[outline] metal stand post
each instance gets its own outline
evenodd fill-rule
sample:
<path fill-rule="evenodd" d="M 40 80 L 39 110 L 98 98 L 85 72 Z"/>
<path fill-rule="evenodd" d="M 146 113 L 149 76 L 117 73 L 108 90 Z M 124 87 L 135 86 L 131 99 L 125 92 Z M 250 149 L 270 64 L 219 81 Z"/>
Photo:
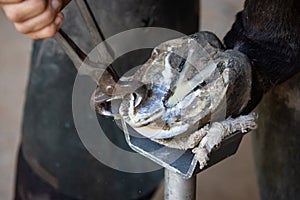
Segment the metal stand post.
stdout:
<path fill-rule="evenodd" d="M 193 176 L 189 179 L 185 179 L 181 176 L 167 169 L 165 169 L 165 184 L 164 199 L 167 200 L 195 200 L 196 198 L 196 176 Z"/>

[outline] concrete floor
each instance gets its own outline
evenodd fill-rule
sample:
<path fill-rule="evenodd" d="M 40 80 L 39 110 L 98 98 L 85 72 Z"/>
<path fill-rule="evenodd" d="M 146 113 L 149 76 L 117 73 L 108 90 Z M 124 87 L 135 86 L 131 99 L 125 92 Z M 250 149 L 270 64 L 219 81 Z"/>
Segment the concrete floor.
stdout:
<path fill-rule="evenodd" d="M 14 179 L 14 172 L 16 160 L 16 154 L 20 137 L 20 130 L 25 91 L 28 74 L 31 46 L 31 40 L 17 33 L 12 26 L 6 19 L 2 11 L 0 9 L 0 41 L 1 45 L 0 52 L 0 146 L 0 200 L 7 200 L 12 199 Z M 242 199 L 247 200 L 252 200 L 259 199 L 256 183 L 252 154 L 250 134 L 245 136 L 236 155 L 228 159 L 198 175 L 197 199 L 213 200 L 218 199 L 238 200 Z M 242 1 L 238 0 L 204 0 L 202 3 L 202 30 L 209 30 L 215 32 L 221 39 L 229 29 L 234 19 L 235 12 L 242 9 Z M 162 194 L 162 187 L 154 199 L 163 199 Z"/>

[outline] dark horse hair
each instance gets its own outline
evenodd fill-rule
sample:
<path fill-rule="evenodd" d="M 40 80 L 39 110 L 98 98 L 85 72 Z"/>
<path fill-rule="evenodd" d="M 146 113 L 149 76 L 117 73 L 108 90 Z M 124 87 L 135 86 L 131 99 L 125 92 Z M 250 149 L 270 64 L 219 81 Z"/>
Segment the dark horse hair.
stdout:
<path fill-rule="evenodd" d="M 254 109 L 261 99 L 264 93 L 274 86 L 283 82 L 300 71 L 299 61 L 300 53 L 300 0 L 246 0 L 243 11 L 239 12 L 236 17 L 236 20 L 231 29 L 227 34 L 224 39 L 225 44 L 227 48 L 235 48 L 247 55 L 252 62 L 253 70 L 253 82 L 251 102 L 250 101 L 243 113 L 247 113 Z"/>

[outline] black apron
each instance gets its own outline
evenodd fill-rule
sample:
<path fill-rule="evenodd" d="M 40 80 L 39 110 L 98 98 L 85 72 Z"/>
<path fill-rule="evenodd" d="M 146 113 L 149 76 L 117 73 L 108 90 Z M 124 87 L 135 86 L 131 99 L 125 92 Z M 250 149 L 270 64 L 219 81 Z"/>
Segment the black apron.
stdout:
<path fill-rule="evenodd" d="M 74 82 L 77 72 L 72 63 L 62 50 L 53 39 L 34 41 L 32 56 L 31 69 L 24 114 L 21 153 L 32 170 L 42 179 L 60 193 L 72 197 L 80 199 L 135 199 L 153 191 L 159 184 L 163 176 L 162 170 L 146 173 L 129 173 L 118 171 L 104 165 L 93 157 L 86 149 L 81 142 L 75 128 L 72 113 L 72 92 Z M 89 3 L 106 38 L 118 33 L 132 28 L 148 26 L 167 27 L 188 34 L 198 31 L 198 1 L 164 0 L 91 0 Z M 66 16 L 63 28 L 87 53 L 94 47 L 78 10 L 73 1 L 64 11 Z M 104 124 L 105 132 L 112 142 L 124 149 L 129 150 L 122 132 L 115 124 L 112 119 L 107 119 L 99 116 L 99 122 Z M 128 59 L 121 59 L 117 65 L 132 66 L 145 61 L 149 55 L 149 51 L 130 55 Z M 135 166 L 140 163 L 131 163 Z"/>

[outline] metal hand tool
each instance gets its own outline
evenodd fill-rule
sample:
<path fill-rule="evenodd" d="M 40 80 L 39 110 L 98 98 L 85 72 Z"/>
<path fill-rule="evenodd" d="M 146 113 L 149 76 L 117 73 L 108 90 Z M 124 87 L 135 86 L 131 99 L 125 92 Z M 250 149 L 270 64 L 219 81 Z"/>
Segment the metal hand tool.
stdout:
<path fill-rule="evenodd" d="M 112 66 L 111 63 L 96 63 L 91 61 L 88 57 L 75 43 L 61 28 L 54 37 L 60 46 L 61 46 L 72 61 L 77 69 L 81 75 L 86 75 L 91 77 L 97 84 L 99 88 L 97 98 L 92 100 L 99 105 L 108 101 L 114 96 L 122 96 L 126 94 L 135 92 L 138 96 L 143 97 L 146 92 L 146 86 L 140 82 L 136 81 L 120 81 L 117 73 Z M 86 0 L 76 0 L 77 5 L 85 21 L 90 34 L 94 45 L 97 45 L 102 42 L 104 43 L 105 51 L 104 53 L 109 57 L 108 60 L 112 60 L 113 56 L 113 51 L 107 43 L 106 43 L 102 32 L 98 25 L 88 4 Z M 103 109 L 98 109 L 99 114 L 112 117 L 116 115 Z"/>

